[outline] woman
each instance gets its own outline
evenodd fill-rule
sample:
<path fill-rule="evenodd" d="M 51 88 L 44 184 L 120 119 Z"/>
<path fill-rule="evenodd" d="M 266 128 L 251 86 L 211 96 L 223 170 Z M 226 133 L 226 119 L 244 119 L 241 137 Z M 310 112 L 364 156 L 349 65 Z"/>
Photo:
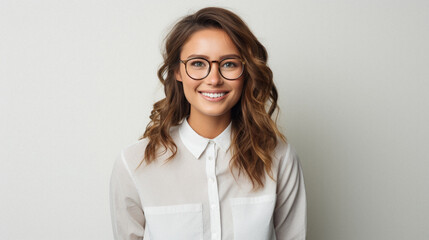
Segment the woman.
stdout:
<path fill-rule="evenodd" d="M 198 239 L 216 239 L 257 240 L 270 239 L 289 240 L 306 239 L 306 203 L 304 181 L 299 161 L 291 147 L 279 131 L 271 116 L 277 108 L 277 92 L 272 79 L 272 73 L 267 64 L 267 52 L 242 20 L 235 14 L 225 9 L 212 7 L 203 9 L 180 20 L 166 37 L 164 61 L 158 72 L 158 77 L 164 86 L 165 98 L 154 104 L 149 123 L 143 136 L 138 142 L 124 149 L 115 164 L 111 181 L 111 211 L 115 239 L 189 240 Z"/>

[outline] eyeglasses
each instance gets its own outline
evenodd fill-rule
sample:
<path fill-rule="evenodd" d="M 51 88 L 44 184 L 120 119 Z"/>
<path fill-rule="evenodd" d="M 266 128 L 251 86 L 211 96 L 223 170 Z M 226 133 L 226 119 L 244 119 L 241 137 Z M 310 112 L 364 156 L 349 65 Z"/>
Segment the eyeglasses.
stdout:
<path fill-rule="evenodd" d="M 187 75 L 191 78 L 195 80 L 201 80 L 207 77 L 211 71 L 211 67 L 212 63 L 218 63 L 218 71 L 222 77 L 228 80 L 235 80 L 241 77 L 244 71 L 244 66 L 245 62 L 239 58 L 226 58 L 219 61 L 210 61 L 204 58 L 198 57 L 194 57 L 196 58 L 192 58 L 185 60 L 180 60 L 180 62 L 184 64 Z"/>

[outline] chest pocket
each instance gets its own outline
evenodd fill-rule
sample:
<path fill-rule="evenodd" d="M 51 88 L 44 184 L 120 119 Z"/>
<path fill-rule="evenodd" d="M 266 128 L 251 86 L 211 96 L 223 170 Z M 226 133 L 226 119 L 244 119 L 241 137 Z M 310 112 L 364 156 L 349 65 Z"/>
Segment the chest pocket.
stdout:
<path fill-rule="evenodd" d="M 203 238 L 202 204 L 186 204 L 184 205 L 176 205 L 153 207 L 146 207 L 143 209 L 146 220 L 146 224 L 145 233 L 147 231 L 151 240 L 202 240 Z"/>
<path fill-rule="evenodd" d="M 240 198 L 235 198 L 231 199 L 231 204 L 233 219 L 233 224 L 235 240 L 270 240 L 275 239 L 273 223 L 273 215 L 275 204 L 276 195 L 264 195 L 264 196 Z"/>

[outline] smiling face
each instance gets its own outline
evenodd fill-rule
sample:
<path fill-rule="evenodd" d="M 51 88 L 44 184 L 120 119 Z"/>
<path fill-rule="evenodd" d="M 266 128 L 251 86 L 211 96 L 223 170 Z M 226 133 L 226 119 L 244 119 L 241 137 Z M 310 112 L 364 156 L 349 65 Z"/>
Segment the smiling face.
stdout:
<path fill-rule="evenodd" d="M 189 122 L 193 121 L 204 122 L 215 120 L 216 121 L 225 121 L 229 124 L 231 109 L 240 99 L 243 86 L 243 77 L 233 80 L 226 80 L 219 72 L 219 62 L 211 63 L 211 71 L 207 76 L 201 80 L 195 80 L 188 76 L 186 72 L 185 64 L 181 63 L 180 68 L 176 73 L 176 79 L 182 82 L 185 96 L 191 107 L 190 110 Z M 220 29 L 209 28 L 198 31 L 192 34 L 182 48 L 180 59 L 184 61 L 192 58 L 199 57 L 204 58 L 210 61 L 221 61 L 226 58 L 229 58 L 234 56 L 239 58 L 240 54 L 238 50 L 227 33 Z M 195 67 L 201 67 L 202 61 L 191 63 Z M 232 63 L 228 63 L 222 64 L 224 68 L 230 68 Z"/>

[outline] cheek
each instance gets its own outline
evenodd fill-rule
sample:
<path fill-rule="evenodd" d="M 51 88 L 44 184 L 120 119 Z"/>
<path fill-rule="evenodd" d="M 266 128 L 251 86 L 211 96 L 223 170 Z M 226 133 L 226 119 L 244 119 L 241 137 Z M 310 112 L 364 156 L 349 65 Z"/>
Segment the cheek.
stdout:
<path fill-rule="evenodd" d="M 198 84 L 193 81 L 194 80 L 187 79 L 185 76 L 182 82 L 183 88 L 183 89 L 185 96 L 188 100 L 189 102 L 189 99 L 194 97 L 195 94 L 197 94 L 196 87 L 197 89 Z"/>
<path fill-rule="evenodd" d="M 237 82 L 237 84 L 238 85 L 234 86 L 235 90 L 237 93 L 237 94 L 239 97 L 240 98 L 244 89 L 244 86 L 243 81 Z"/>
<path fill-rule="evenodd" d="M 234 86 L 234 90 L 235 92 L 234 97 L 231 103 L 234 105 L 238 103 L 238 102 L 241 98 L 242 97 L 243 85 L 241 84 Z"/>

